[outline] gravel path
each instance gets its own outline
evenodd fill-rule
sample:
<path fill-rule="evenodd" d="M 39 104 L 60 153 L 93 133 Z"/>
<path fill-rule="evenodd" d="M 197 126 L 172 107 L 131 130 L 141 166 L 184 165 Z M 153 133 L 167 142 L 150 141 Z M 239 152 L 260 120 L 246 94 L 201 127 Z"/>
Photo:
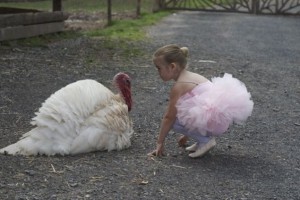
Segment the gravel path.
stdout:
<path fill-rule="evenodd" d="M 128 71 L 133 79 L 133 89 L 134 107 L 131 114 L 136 132 L 132 140 L 132 148 L 118 152 L 98 152 L 73 156 L 36 157 L 8 156 L 0 155 L 0 199 L 173 199 L 300 199 L 300 150 L 299 146 L 300 138 L 300 22 L 298 17 L 260 16 L 241 14 L 190 12 L 180 12 L 164 19 L 161 23 L 149 28 L 149 40 L 126 45 L 116 42 L 113 48 L 107 48 L 106 42 L 98 39 L 79 38 L 74 40 L 55 43 L 42 47 L 0 46 L 0 62 L 1 70 L 0 87 L 0 148 L 18 140 L 22 134 L 31 129 L 29 122 L 43 101 L 53 92 L 73 81 L 86 78 L 93 78 L 110 87 L 111 78 L 119 71 Z M 245 126 L 233 126 L 224 136 L 217 139 L 217 146 L 202 159 L 190 159 L 185 151 L 177 147 L 176 140 L 178 134 L 171 132 L 166 142 L 167 153 L 166 157 L 150 159 L 145 155 L 155 147 L 159 123 L 168 100 L 168 93 L 171 83 L 163 83 L 159 78 L 151 62 L 151 55 L 155 49 L 169 43 L 175 43 L 190 48 L 190 69 L 209 78 L 228 72 L 245 83 L 252 95 L 255 105 L 253 113 Z"/>

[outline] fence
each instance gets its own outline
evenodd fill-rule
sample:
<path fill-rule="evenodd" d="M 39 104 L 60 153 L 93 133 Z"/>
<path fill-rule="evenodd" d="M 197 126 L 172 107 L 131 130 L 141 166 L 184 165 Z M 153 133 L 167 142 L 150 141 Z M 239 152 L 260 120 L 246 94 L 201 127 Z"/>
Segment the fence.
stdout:
<path fill-rule="evenodd" d="M 157 4 L 161 9 L 180 10 L 191 10 L 202 11 L 223 12 L 237 12 L 241 13 L 264 14 L 289 15 L 300 15 L 300 0 L 156 0 Z"/>

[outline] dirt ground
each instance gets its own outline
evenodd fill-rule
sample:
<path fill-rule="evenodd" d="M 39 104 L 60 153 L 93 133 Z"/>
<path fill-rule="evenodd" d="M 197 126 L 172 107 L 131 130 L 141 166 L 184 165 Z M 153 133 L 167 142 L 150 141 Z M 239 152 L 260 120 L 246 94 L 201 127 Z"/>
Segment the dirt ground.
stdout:
<path fill-rule="evenodd" d="M 168 17 L 160 23 L 148 29 L 149 40 L 124 44 L 117 41 L 112 45 L 98 38 L 79 38 L 52 43 L 44 47 L 0 46 L 0 148 L 16 142 L 21 135 L 32 128 L 29 122 L 44 100 L 57 90 L 76 80 L 89 78 L 97 80 L 110 88 L 111 80 L 116 73 L 122 71 L 128 72 L 132 78 L 134 106 L 131 114 L 135 131 L 130 148 L 123 151 L 97 152 L 73 156 L 31 157 L 0 155 L 0 199 L 162 199 L 300 199 L 300 158 L 299 137 L 300 123 L 300 23 L 298 17 L 285 17 L 187 12 L 182 12 Z M 166 141 L 167 155 L 161 158 L 150 158 L 145 155 L 154 148 L 160 122 L 164 109 L 168 102 L 168 91 L 173 83 L 162 83 L 151 62 L 151 55 L 156 48 L 169 43 L 176 43 L 190 48 L 190 70 L 200 73 L 209 78 L 221 75 L 225 72 L 230 73 L 245 83 L 255 103 L 253 114 L 244 126 L 232 126 L 225 135 L 217 139 L 217 146 L 203 158 L 191 159 L 185 151 L 177 146 L 176 141 L 178 134 L 171 132 Z"/>

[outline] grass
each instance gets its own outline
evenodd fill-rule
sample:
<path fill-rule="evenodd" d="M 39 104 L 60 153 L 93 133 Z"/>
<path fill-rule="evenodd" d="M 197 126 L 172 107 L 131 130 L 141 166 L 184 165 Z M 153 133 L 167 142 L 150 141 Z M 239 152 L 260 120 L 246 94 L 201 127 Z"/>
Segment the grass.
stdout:
<path fill-rule="evenodd" d="M 137 56 L 142 56 L 142 52 L 139 48 L 133 47 L 130 41 L 140 41 L 146 39 L 145 27 L 153 25 L 159 21 L 164 17 L 170 15 L 170 12 L 166 11 L 165 12 L 149 13 L 142 14 L 140 18 L 136 19 L 126 20 L 113 21 L 112 25 L 107 27 L 103 29 L 98 29 L 85 32 L 83 33 L 89 37 L 100 37 L 105 40 L 103 48 L 114 50 L 113 49 L 117 48 L 122 50 L 121 56 L 124 58 L 129 58 Z"/>
<path fill-rule="evenodd" d="M 81 33 L 73 31 L 65 31 L 60 33 L 46 34 L 44 35 L 27 38 L 15 40 L 3 41 L 0 42 L 0 47 L 1 45 L 6 46 L 15 46 L 19 45 L 22 46 L 41 47 L 46 47 L 48 43 L 59 41 L 65 39 L 69 39 L 76 38 L 83 35 Z"/>
<path fill-rule="evenodd" d="M 144 28 L 147 26 L 153 25 L 164 17 L 171 14 L 167 11 L 162 11 L 164 12 L 150 13 L 146 13 L 142 14 L 140 18 L 136 19 L 126 20 L 113 21 L 112 24 L 104 29 L 98 29 L 89 31 L 85 33 L 88 36 L 95 37 L 95 36 L 99 37 L 99 36 L 111 39 L 132 40 L 141 40 L 145 39 L 145 33 Z"/>

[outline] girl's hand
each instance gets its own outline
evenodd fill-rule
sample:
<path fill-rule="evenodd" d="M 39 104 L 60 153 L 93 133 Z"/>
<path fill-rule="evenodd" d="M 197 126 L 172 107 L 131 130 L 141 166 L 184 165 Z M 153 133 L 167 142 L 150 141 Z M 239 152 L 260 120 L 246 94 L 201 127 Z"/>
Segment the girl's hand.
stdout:
<path fill-rule="evenodd" d="M 177 142 L 178 142 L 179 147 L 185 147 L 188 139 L 188 137 L 184 135 L 179 137 Z"/>
<path fill-rule="evenodd" d="M 159 157 L 164 155 L 163 151 L 164 153 L 164 145 L 162 144 L 157 144 L 157 146 L 156 150 L 153 151 L 147 154 L 149 156 L 158 156 Z"/>

